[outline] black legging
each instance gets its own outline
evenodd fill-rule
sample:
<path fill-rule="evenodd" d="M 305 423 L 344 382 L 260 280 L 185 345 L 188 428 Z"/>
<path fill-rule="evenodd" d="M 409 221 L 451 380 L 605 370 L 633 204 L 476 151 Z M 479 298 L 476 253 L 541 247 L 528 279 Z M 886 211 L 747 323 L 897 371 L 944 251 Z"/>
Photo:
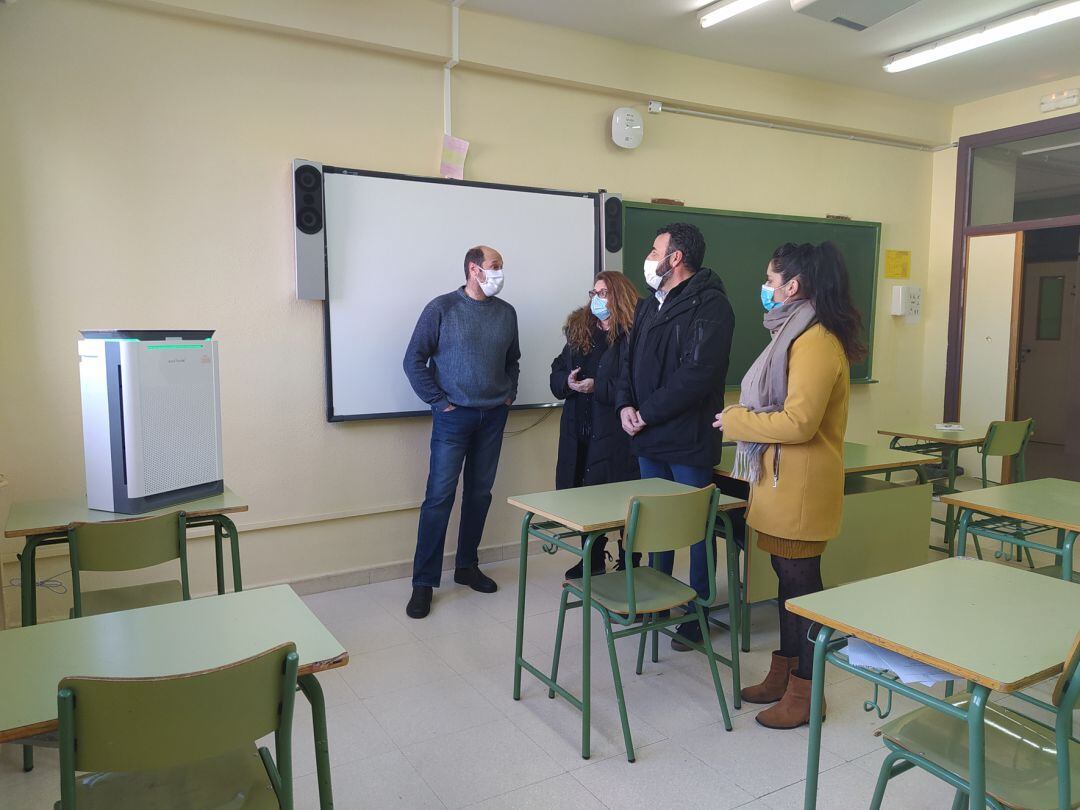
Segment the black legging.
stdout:
<path fill-rule="evenodd" d="M 814 622 L 786 610 L 787 599 L 823 591 L 820 566 L 821 556 L 798 559 L 790 559 L 771 555 L 772 566 L 779 579 L 778 597 L 780 632 L 780 652 L 784 657 L 799 657 L 799 665 L 795 673 L 798 677 L 809 680 L 812 676 L 813 666 L 813 643 L 809 638 Z"/>

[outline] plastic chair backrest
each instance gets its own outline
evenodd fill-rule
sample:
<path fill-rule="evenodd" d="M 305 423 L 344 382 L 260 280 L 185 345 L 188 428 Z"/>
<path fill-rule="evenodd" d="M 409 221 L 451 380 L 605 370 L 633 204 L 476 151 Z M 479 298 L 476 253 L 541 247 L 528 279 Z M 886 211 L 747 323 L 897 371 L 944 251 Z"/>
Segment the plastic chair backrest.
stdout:
<path fill-rule="evenodd" d="M 636 496 L 630 502 L 627 519 L 627 552 L 654 552 L 678 550 L 692 545 L 712 535 L 716 514 L 716 486 L 711 484 L 705 488 L 684 493 L 668 495 Z"/>
<path fill-rule="evenodd" d="M 185 552 L 186 516 L 182 511 L 164 515 L 121 522 L 72 524 L 68 532 L 73 567 L 81 571 L 125 571 L 144 568 L 180 558 Z"/>
<path fill-rule="evenodd" d="M 1009 457 L 1015 456 L 1024 451 L 1032 431 L 1033 419 L 1009 422 L 1003 421 L 996 421 L 991 423 L 983 443 L 983 452 L 986 456 Z"/>
<path fill-rule="evenodd" d="M 1072 647 L 1069 658 L 1067 659 L 1062 673 L 1056 683 L 1052 698 L 1052 701 L 1055 706 L 1059 706 L 1072 679 L 1078 676 L 1078 666 L 1080 666 L 1080 633 L 1078 633 Z"/>
<path fill-rule="evenodd" d="M 66 677 L 59 683 L 60 735 L 62 749 L 70 734 L 74 752 L 74 768 L 78 771 L 141 771 L 179 765 L 235 751 L 272 732 L 291 734 L 292 711 L 295 697 L 298 660 L 293 643 L 286 643 L 247 659 L 212 670 L 159 678 L 114 678 Z"/>

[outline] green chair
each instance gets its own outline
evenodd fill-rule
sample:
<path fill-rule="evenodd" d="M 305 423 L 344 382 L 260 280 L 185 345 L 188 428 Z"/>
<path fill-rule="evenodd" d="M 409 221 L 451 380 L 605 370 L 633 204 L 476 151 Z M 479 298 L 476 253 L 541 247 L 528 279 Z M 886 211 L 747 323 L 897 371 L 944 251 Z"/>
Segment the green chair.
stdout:
<path fill-rule="evenodd" d="M 715 575 L 715 549 L 712 542 L 706 544 L 710 587 L 709 598 L 701 599 L 689 585 L 651 567 L 641 567 L 612 572 L 591 579 L 591 608 L 597 610 L 603 621 L 628 762 L 634 762 L 635 756 L 627 715 L 615 640 L 636 634 L 640 637 L 636 672 L 642 674 L 646 637 L 650 631 L 658 630 L 675 637 L 668 627 L 686 621 L 686 616 L 668 616 L 673 608 L 690 605 L 701 629 L 704 644 L 698 644 L 681 637 L 682 641 L 707 656 L 725 727 L 729 732 L 732 726 L 716 662 L 718 657 L 712 647 L 705 610 L 716 598 Z M 629 503 L 625 534 L 625 554 L 679 550 L 713 537 L 719 494 L 714 484 L 705 488 L 681 494 L 633 497 Z M 564 582 L 560 603 L 551 679 L 557 681 L 566 610 L 583 606 L 583 592 L 580 579 Z M 556 690 L 550 689 L 549 697 L 554 698 Z M 613 624 L 626 629 L 613 630 Z"/>
<path fill-rule="evenodd" d="M 287 643 L 237 663 L 201 672 L 167 677 L 131 678 L 67 677 L 60 682 L 58 694 L 61 797 L 55 810 L 115 810 L 122 807 L 146 810 L 178 810 L 192 808 L 214 808 L 234 810 L 293 809 L 291 738 L 298 664 L 294 643 Z M 275 736 L 275 756 L 254 741 L 272 732 Z"/>
<path fill-rule="evenodd" d="M 1080 807 L 1080 742 L 1071 736 L 1073 715 L 1080 697 L 1080 676 L 1076 673 L 1080 654 L 1080 638 L 1078 634 L 1049 704 L 1019 692 L 1016 696 L 1055 715 L 1054 726 L 1046 725 L 1026 715 L 997 704 L 986 705 L 983 732 L 985 747 L 987 805 L 998 810 L 1064 810 Z M 968 772 L 968 721 L 925 706 L 890 722 L 879 730 L 889 751 L 882 765 L 870 810 L 879 809 L 889 780 L 917 765 L 958 789 L 952 808 L 967 808 Z M 963 711 L 971 694 L 963 693 L 948 700 Z"/>
<path fill-rule="evenodd" d="M 1026 481 L 1026 450 L 1034 430 L 1033 419 L 1012 422 L 997 421 L 990 423 L 984 442 L 977 450 L 981 457 L 981 469 L 980 484 L 983 489 L 1001 484 L 989 479 L 987 468 L 988 459 L 992 457 L 1013 459 L 1013 483 Z M 999 559 L 1022 561 L 1025 554 L 1030 568 L 1035 568 L 1029 548 L 1021 544 L 1008 544 L 1009 536 L 1023 542 L 1028 536 L 1046 531 L 1043 527 L 1010 518 L 988 517 L 969 522 L 968 531 L 972 534 L 977 556 L 982 560 L 982 552 L 979 542 L 979 536 L 1000 540 L 1001 546 L 994 556 Z M 1007 550 L 1008 545 L 1014 545 L 1015 551 Z M 1059 546 L 1063 537 L 1063 532 L 1059 532 Z"/>
<path fill-rule="evenodd" d="M 73 599 L 72 617 L 94 615 L 190 599 L 186 545 L 186 517 L 183 511 L 160 516 L 106 524 L 88 523 L 73 524 L 68 531 Z M 174 560 L 180 560 L 180 580 L 168 580 L 124 587 L 83 591 L 80 574 L 86 571 L 105 572 L 128 571 L 150 567 Z"/>

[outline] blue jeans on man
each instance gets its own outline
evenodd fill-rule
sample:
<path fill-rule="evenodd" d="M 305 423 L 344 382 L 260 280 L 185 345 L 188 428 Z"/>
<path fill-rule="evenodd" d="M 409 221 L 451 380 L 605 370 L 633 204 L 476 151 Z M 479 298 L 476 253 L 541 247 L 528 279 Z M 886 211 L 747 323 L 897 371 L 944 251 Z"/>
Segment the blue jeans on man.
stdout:
<path fill-rule="evenodd" d="M 638 457 L 641 478 L 660 478 L 699 488 L 707 487 L 713 481 L 713 468 L 671 463 L 648 458 Z M 693 545 L 690 551 L 690 584 L 701 599 L 708 599 L 710 595 L 709 573 L 706 547 L 704 540 Z M 674 551 L 650 553 L 649 566 L 668 574 L 672 574 L 675 555 Z M 708 540 L 712 543 L 715 560 L 715 537 Z"/>
<path fill-rule="evenodd" d="M 412 581 L 413 586 L 440 587 L 446 533 L 459 479 L 464 466 L 464 478 L 455 568 L 470 568 L 478 562 L 477 553 L 491 500 L 491 489 L 496 476 L 504 429 L 509 410 L 507 405 L 483 409 L 459 406 L 449 411 L 434 410 L 430 445 L 430 460 L 425 499 L 421 507 Z"/>

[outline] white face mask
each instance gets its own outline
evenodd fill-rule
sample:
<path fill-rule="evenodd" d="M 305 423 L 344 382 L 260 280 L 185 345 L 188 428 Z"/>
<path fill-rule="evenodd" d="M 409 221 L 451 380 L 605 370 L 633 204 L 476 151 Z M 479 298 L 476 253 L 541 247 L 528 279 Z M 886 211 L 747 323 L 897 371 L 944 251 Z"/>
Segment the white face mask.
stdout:
<path fill-rule="evenodd" d="M 494 297 L 502 290 L 504 283 L 503 270 L 499 269 L 487 269 L 480 267 L 486 279 L 485 281 L 480 281 L 479 285 L 485 296 L 490 297 Z"/>
<path fill-rule="evenodd" d="M 657 275 L 656 270 L 663 260 L 668 258 L 669 254 L 660 260 L 645 260 L 643 267 L 645 279 L 649 287 L 655 290 L 658 290 L 664 279 L 671 271 L 671 267 L 662 275 Z"/>

